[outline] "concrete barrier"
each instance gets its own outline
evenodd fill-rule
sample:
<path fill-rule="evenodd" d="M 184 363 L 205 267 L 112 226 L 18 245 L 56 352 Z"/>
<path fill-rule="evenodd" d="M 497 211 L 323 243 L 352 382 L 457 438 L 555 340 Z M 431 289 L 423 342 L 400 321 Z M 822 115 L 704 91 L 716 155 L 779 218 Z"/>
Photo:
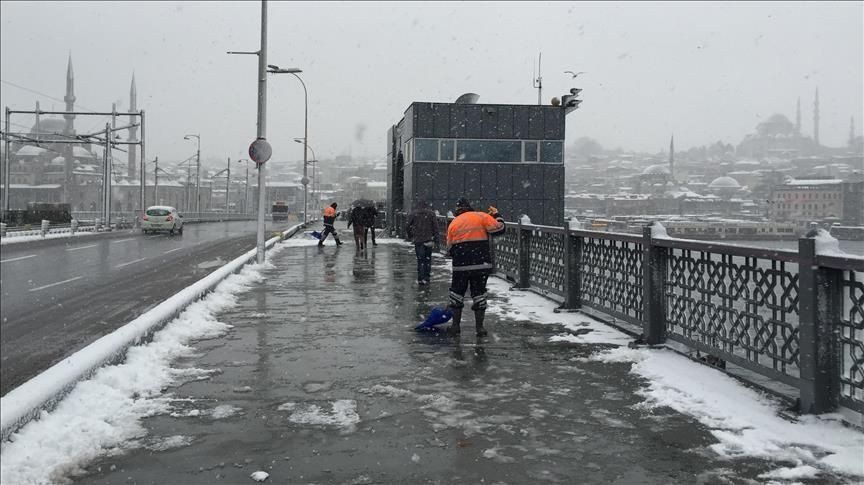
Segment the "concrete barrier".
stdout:
<path fill-rule="evenodd" d="M 177 316 L 189 305 L 210 292 L 226 278 L 256 258 L 257 250 L 252 249 L 196 282 L 110 334 L 104 336 L 11 391 L 0 399 L 0 441 L 6 441 L 12 434 L 44 411 L 52 409 L 79 381 L 89 378 L 99 367 L 121 361 L 124 357 L 128 348 L 147 340 L 157 331 Z M 270 248 L 279 241 L 291 237 L 305 226 L 301 222 L 266 241 L 266 247 Z"/>

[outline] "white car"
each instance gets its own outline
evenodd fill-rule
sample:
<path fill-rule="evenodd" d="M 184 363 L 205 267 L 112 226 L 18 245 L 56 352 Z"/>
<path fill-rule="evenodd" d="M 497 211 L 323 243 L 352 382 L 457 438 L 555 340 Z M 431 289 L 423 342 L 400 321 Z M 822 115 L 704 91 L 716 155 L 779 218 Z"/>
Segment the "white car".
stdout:
<path fill-rule="evenodd" d="M 147 209 L 142 217 L 141 226 L 142 232 L 146 234 L 159 231 L 166 231 L 173 235 L 176 233 L 183 234 L 183 219 L 174 207 L 166 206 L 152 206 Z"/>

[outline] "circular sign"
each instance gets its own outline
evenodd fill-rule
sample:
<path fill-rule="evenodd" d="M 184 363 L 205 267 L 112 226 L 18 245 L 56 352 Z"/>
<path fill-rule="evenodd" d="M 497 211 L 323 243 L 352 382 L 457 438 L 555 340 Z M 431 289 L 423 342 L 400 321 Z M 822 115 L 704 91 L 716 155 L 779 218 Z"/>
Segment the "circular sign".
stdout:
<path fill-rule="evenodd" d="M 309 178 L 304 176 L 301 180 L 302 185 L 308 185 L 308 184 L 310 180 Z"/>
<path fill-rule="evenodd" d="M 256 164 L 261 165 L 268 161 L 272 155 L 272 146 L 264 139 L 257 139 L 250 145 L 248 153 L 250 157 Z"/>

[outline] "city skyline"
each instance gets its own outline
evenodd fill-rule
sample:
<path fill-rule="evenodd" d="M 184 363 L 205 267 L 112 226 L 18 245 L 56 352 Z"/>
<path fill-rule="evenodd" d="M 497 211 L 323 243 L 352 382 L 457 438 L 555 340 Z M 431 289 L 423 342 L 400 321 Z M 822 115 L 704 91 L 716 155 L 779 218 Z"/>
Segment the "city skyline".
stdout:
<path fill-rule="evenodd" d="M 851 117 L 862 127 L 862 33 L 860 4 L 759 4 L 746 8 L 665 4 L 619 8 L 605 4 L 542 4 L 529 10 L 520 4 L 434 4 L 409 8 L 399 3 L 384 11 L 378 3 L 317 5 L 271 2 L 270 63 L 301 68 L 310 92 L 310 142 L 321 159 L 350 154 L 368 158 L 384 157 L 386 130 L 412 101 L 451 102 L 464 91 L 478 92 L 481 103 L 536 104 L 537 90 L 530 85 L 539 52 L 543 52 L 544 103 L 575 85 L 584 89 L 582 107 L 567 117 L 567 144 L 586 135 L 606 148 L 659 153 L 674 133 L 679 151 L 720 141 L 735 145 L 776 112 L 794 120 L 796 100 L 801 99 L 801 133 L 814 136 L 812 112 L 815 89 L 820 89 L 820 142 L 829 147 L 846 146 Z M 75 65 L 77 107 L 107 111 L 115 101 L 121 110 L 128 107 L 129 79 L 136 73 L 139 107 L 148 113 L 148 155 L 181 160 L 193 149 L 183 134 L 202 133 L 202 159 L 245 156 L 245 150 L 254 135 L 254 58 L 225 55 L 226 50 L 251 50 L 257 48 L 259 2 L 232 4 L 47 4 L 3 2 L 1 105 L 31 110 L 38 99 L 44 109 L 62 104 L 65 63 L 70 51 Z M 269 78 L 269 134 L 277 160 L 302 159 L 302 146 L 290 141 L 302 133 L 302 91 L 295 79 Z M 153 31 L 121 36 L 122 20 L 129 16 L 159 19 Z M 90 21 L 103 23 L 111 42 L 98 44 L 93 33 L 73 27 Z M 406 47 L 387 46 L 388 38 L 405 39 Z M 500 30 L 488 30 L 483 18 L 501 23 Z M 833 22 L 830 33 L 818 29 L 822 21 Z M 384 23 L 393 27 L 388 36 L 377 31 Z M 576 80 L 564 70 L 586 71 Z M 735 24 L 735 36 L 723 30 Z M 500 32 L 511 27 L 512 39 Z M 441 48 L 422 51 L 423 44 Z M 39 19 L 44 29 L 31 27 Z M 676 35 L 662 32 L 668 26 Z"/>

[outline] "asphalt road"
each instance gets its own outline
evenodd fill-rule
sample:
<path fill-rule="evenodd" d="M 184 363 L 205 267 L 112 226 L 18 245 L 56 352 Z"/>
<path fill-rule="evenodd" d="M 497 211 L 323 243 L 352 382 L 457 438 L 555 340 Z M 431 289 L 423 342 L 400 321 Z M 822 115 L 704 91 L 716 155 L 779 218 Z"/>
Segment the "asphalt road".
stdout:
<path fill-rule="evenodd" d="M 186 225 L 183 236 L 145 235 L 135 231 L 100 236 L 60 239 L 33 244 L 19 243 L 0 247 L 0 376 L 0 394 L 4 394 L 70 354 L 118 328 L 255 245 L 255 221 L 236 221 L 231 222 Z"/>

